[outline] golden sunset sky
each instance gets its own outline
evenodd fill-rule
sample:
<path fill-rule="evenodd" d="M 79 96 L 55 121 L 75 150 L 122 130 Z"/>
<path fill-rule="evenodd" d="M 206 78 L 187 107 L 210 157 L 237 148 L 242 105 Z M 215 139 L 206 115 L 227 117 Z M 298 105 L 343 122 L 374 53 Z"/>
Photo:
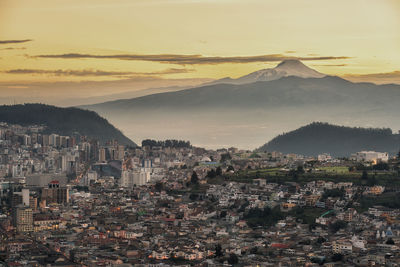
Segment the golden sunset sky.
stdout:
<path fill-rule="evenodd" d="M 228 77 L 236 78 L 260 69 L 273 67 L 285 58 L 292 57 L 300 58 L 308 66 L 326 74 L 339 76 L 356 81 L 367 81 L 379 83 L 400 83 L 400 0 L 164 0 L 0 0 L 0 89 L 2 93 L 0 101 L 6 103 L 13 97 L 32 97 L 35 101 L 43 97 L 91 97 L 161 86 L 198 84 L 207 80 Z"/>

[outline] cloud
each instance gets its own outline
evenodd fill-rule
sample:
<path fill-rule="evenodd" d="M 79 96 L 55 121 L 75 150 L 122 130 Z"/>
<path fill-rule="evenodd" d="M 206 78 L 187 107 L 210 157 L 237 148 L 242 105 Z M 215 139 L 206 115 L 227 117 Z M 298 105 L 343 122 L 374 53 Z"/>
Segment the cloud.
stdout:
<path fill-rule="evenodd" d="M 14 69 L 2 71 L 1 72 L 9 74 L 30 74 L 62 76 L 120 76 L 118 77 L 125 76 L 144 76 L 163 75 L 172 74 L 187 73 L 193 71 L 192 69 L 186 69 L 170 68 L 165 70 L 152 72 L 139 72 L 115 71 L 93 70 L 89 69 L 81 70 L 63 70 L 59 69 L 55 70 L 31 69 Z"/>
<path fill-rule="evenodd" d="M 311 66 L 326 67 L 339 67 L 348 66 L 348 64 L 314 64 Z"/>
<path fill-rule="evenodd" d="M 342 75 L 343 78 L 359 82 L 372 82 L 381 84 L 384 83 L 395 83 L 400 84 L 400 71 L 394 71 L 392 72 L 380 73 L 360 74 L 346 74 Z"/>
<path fill-rule="evenodd" d="M 147 61 L 170 64 L 187 65 L 215 64 L 234 63 L 244 63 L 267 62 L 272 62 L 281 61 L 287 59 L 295 59 L 307 61 L 332 60 L 341 59 L 348 59 L 351 57 L 343 56 L 329 56 L 307 57 L 293 57 L 280 54 L 261 55 L 253 56 L 236 56 L 226 57 L 214 56 L 192 55 L 166 54 L 145 55 L 133 54 L 98 55 L 91 54 L 69 53 L 67 54 L 43 55 L 33 56 L 33 58 L 41 58 L 72 59 L 113 59 L 122 60 L 143 61 Z"/>
<path fill-rule="evenodd" d="M 13 44 L 24 43 L 34 41 L 31 39 L 24 39 L 22 40 L 0 40 L 0 44 Z"/>
<path fill-rule="evenodd" d="M 400 78 L 400 71 L 392 71 L 394 72 L 380 73 L 362 74 L 346 74 L 345 76 L 349 77 L 366 78 Z"/>
<path fill-rule="evenodd" d="M 27 48 L 25 47 L 17 47 L 19 48 L 15 47 L 8 47 L 6 48 L 1 48 L 0 50 L 24 50 Z"/>

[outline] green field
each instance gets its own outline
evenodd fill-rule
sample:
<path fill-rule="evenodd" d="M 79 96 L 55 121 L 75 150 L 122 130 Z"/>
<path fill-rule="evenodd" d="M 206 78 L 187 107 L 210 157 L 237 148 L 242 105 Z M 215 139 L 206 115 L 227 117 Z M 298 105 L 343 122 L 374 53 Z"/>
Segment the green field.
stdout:
<path fill-rule="evenodd" d="M 344 166 L 339 166 L 335 167 L 319 167 L 318 169 L 323 172 L 334 173 L 346 174 L 350 172 L 349 171 L 348 167 Z"/>

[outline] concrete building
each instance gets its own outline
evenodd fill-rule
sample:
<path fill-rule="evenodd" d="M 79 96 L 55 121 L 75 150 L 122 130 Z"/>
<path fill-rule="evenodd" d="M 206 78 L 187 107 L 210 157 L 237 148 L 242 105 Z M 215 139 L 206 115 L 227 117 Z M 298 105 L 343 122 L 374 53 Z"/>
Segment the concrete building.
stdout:
<path fill-rule="evenodd" d="M 105 148 L 101 148 L 99 151 L 99 162 L 106 162 L 106 150 Z"/>
<path fill-rule="evenodd" d="M 23 188 L 21 192 L 22 192 L 22 204 L 25 206 L 30 206 L 29 196 L 30 192 L 29 189 L 25 188 Z"/>
<path fill-rule="evenodd" d="M 144 185 L 150 181 L 151 173 L 152 172 L 148 169 L 144 168 L 139 168 L 131 170 L 126 170 L 122 171 L 122 173 L 120 181 L 120 185 L 123 187 L 132 188 L 135 186 L 139 186 Z"/>
<path fill-rule="evenodd" d="M 43 188 L 42 191 L 41 200 L 46 200 L 46 203 L 53 203 L 64 204 L 69 202 L 69 191 L 67 187 L 60 186 L 59 181 L 54 180 L 48 184 L 48 188 Z"/>
<path fill-rule="evenodd" d="M 358 152 L 351 157 L 354 159 L 360 162 L 371 162 L 375 164 L 379 162 L 388 162 L 389 158 L 389 154 L 386 152 L 365 151 L 360 151 L 362 152 Z"/>
<path fill-rule="evenodd" d="M 21 206 L 17 206 L 15 210 L 13 215 L 13 219 L 14 225 L 19 233 L 28 232 L 32 232 L 33 230 L 33 212 L 31 208 L 20 205 Z"/>

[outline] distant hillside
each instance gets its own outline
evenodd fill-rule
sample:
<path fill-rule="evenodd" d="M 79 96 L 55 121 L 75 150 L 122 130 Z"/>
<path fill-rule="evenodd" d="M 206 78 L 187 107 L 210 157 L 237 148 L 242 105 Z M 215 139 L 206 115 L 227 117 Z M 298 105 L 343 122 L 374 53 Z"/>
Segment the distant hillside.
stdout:
<path fill-rule="evenodd" d="M 6 105 L 0 106 L 0 122 L 6 122 L 11 124 L 30 125 L 35 124 L 46 125 L 48 133 L 56 133 L 62 135 L 70 135 L 74 133 L 78 133 L 98 140 L 103 143 L 114 138 L 124 145 L 137 145 L 125 136 L 105 119 L 101 117 L 95 112 L 74 108 L 61 108 L 53 106 L 40 104 L 25 104 L 23 105 Z"/>
<path fill-rule="evenodd" d="M 372 150 L 382 152 L 388 152 L 393 155 L 399 151 L 400 147 L 400 134 L 393 134 L 391 129 L 365 128 L 355 128 L 333 125 L 319 122 L 313 123 L 290 132 L 277 136 L 269 142 L 258 149 L 258 151 L 279 151 L 283 153 L 295 153 L 310 156 L 314 156 L 323 153 L 329 153 L 333 156 L 348 156 L 353 153 L 364 150 Z"/>

